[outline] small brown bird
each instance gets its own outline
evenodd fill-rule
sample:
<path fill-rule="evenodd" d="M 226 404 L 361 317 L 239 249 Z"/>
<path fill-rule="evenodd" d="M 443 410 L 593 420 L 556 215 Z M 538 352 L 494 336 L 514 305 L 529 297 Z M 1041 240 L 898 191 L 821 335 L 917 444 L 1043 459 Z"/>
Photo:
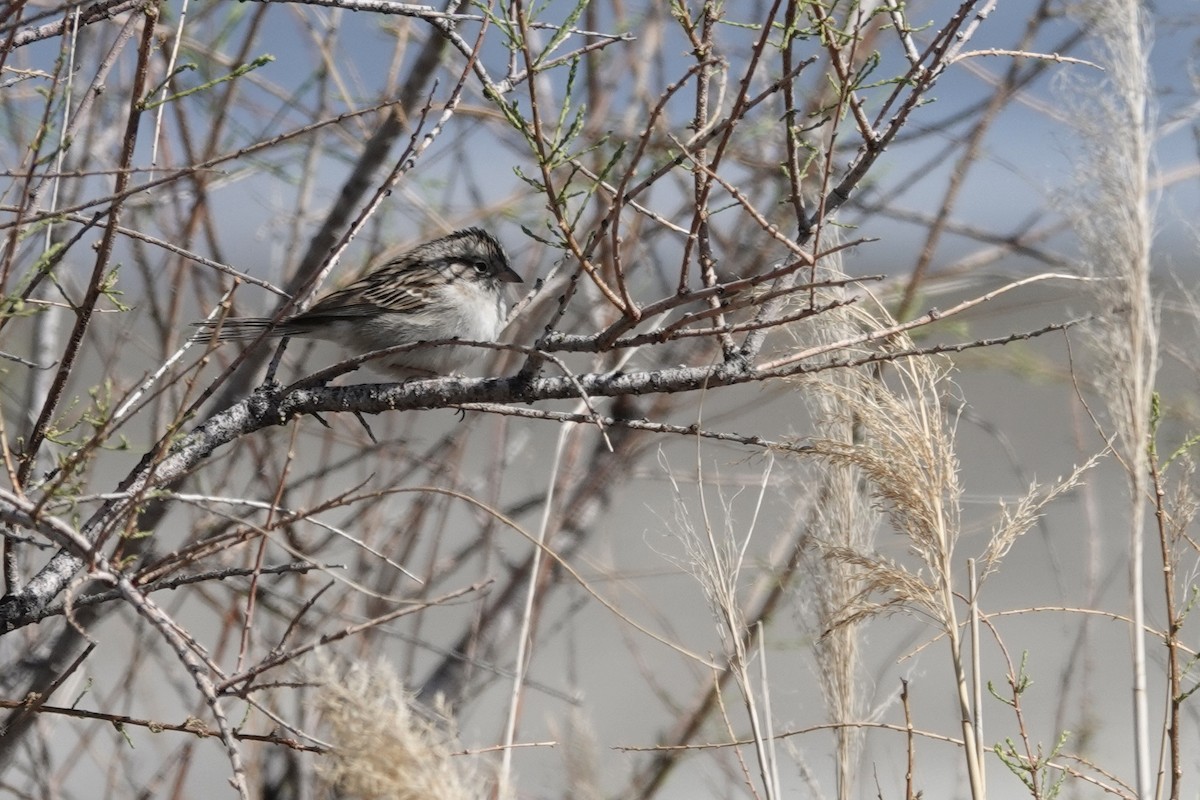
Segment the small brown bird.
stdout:
<path fill-rule="evenodd" d="M 229 318 L 200 323 L 202 334 L 214 335 L 221 341 L 254 339 L 263 334 L 274 337 L 301 336 L 335 342 L 354 354 L 425 341 L 453 339 L 494 342 L 505 324 L 506 310 L 503 284 L 523 282 L 511 268 L 501 245 L 492 235 L 479 228 L 467 228 L 419 246 L 378 267 L 348 286 L 325 295 L 307 310 L 272 325 L 270 318 Z M 373 366 L 399 379 L 449 374 L 467 365 L 478 355 L 479 349 L 457 344 L 417 348 L 377 359 Z"/>

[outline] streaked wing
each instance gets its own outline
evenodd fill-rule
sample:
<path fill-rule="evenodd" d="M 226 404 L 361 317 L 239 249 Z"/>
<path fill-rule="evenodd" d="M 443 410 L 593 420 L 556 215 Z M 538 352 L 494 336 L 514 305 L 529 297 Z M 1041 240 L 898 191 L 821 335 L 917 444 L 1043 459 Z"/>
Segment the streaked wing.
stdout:
<path fill-rule="evenodd" d="M 442 279 L 436 271 L 425 269 L 406 269 L 402 270 L 382 269 L 359 281 L 362 300 L 391 312 L 410 313 L 420 310 L 426 306 L 430 299 L 430 288 L 433 281 Z"/>
<path fill-rule="evenodd" d="M 394 313 L 413 313 L 425 307 L 428 300 L 428 276 L 421 271 L 406 269 L 408 263 L 400 262 L 387 265 L 363 277 L 351 284 L 324 297 L 297 318 L 328 317 L 360 317 L 384 311 Z"/>

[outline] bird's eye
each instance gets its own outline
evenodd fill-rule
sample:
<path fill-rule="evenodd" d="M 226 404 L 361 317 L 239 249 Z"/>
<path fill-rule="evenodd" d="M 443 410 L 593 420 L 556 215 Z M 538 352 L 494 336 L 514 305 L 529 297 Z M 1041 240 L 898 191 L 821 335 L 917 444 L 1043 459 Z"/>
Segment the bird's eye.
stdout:
<path fill-rule="evenodd" d="M 472 267 L 477 274 L 484 275 L 489 272 L 489 266 L 486 261 L 476 260 L 471 263 Z"/>

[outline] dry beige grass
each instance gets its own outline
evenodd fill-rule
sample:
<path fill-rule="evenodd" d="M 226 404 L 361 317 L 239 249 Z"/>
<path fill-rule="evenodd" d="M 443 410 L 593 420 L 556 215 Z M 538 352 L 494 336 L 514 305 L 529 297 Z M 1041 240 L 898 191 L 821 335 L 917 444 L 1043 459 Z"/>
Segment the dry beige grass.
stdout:
<path fill-rule="evenodd" d="M 481 796 L 467 761 L 453 758 L 448 736 L 440 726 L 421 717 L 413 708 L 411 697 L 389 664 L 383 661 L 355 664 L 340 675 L 328 668 L 316 701 L 334 747 L 317 764 L 318 775 L 342 797 L 362 800 L 464 800 Z"/>

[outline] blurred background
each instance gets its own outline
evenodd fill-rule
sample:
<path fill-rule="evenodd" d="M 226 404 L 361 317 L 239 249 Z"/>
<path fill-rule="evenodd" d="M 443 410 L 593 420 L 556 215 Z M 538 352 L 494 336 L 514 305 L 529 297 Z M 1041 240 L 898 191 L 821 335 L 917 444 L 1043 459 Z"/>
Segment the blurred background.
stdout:
<path fill-rule="evenodd" d="M 372 796 L 322 785 L 322 751 L 339 744 L 320 711 L 321 681 L 359 663 L 395 672 L 484 797 L 971 797 L 946 621 L 920 604 L 867 590 L 851 548 L 935 583 L 929 560 L 894 517 L 897 501 L 862 463 L 816 443 L 871 440 L 849 393 L 865 379 L 937 418 L 957 479 L 931 488 L 947 505 L 958 624 L 968 620 L 967 558 L 981 559 L 1033 484 L 1042 494 L 1097 454 L 1098 463 L 1036 513 L 981 589 L 979 728 L 988 796 L 1136 797 L 1129 578 L 1130 520 L 1146 520 L 1147 627 L 1161 633 L 1179 615 L 1176 650 L 1147 635 L 1151 760 L 1181 753 L 1182 779 L 1161 783 L 1164 797 L 1200 792 L 1196 704 L 1177 695 L 1178 747 L 1168 743 L 1172 661 L 1183 692 L 1196 688 L 1196 547 L 1189 448 L 1197 427 L 1196 222 L 1200 208 L 1197 67 L 1200 15 L 1186 0 L 1139 8 L 1147 61 L 1146 190 L 1128 206 L 1147 208 L 1152 320 L 1159 325 L 1156 433 L 1174 571 L 1164 579 L 1153 501 L 1130 501 L 1131 481 L 1104 386 L 1121 387 L 1123 358 L 1097 346 L 1129 317 L 1098 250 L 1135 262 L 1093 231 L 1120 227 L 1106 192 L 1136 131 L 1120 125 L 1120 76 L 1137 75 L 1111 41 L 1112 9 L 1089 3 L 552 2 L 453 5 L 443 13 L 396 3 L 14 3 L 0 13 L 4 263 L 0 279 L 0 390 L 7 489 L 90 534 L 201 647 L 235 728 L 268 741 L 240 741 L 251 797 Z M 101 512 L 195 426 L 243 402 L 262 381 L 270 347 L 189 342 L 194 322 L 216 314 L 271 315 L 287 297 L 330 288 L 422 241 L 474 224 L 495 232 L 526 282 L 504 341 L 555 353 L 544 373 L 652 372 L 721 361 L 717 333 L 612 347 L 603 331 L 634 335 L 682 322 L 703 300 L 630 322 L 581 264 L 646 306 L 716 283 L 765 275 L 816 250 L 815 290 L 788 297 L 824 311 L 772 323 L 754 363 L 768 366 L 810 351 L 803 373 L 693 391 L 593 399 L 612 425 L 570 424 L 551 415 L 589 412 L 578 400 L 513 404 L 531 414 L 460 405 L 367 415 L 326 412 L 240 435 L 117 516 Z M 14 797 L 231 796 L 228 745 L 147 724 L 215 723 L 163 632 L 122 600 L 22 611 L 0 639 L 6 720 L 0 786 Z M 8 528 L 6 601 L 26 596 L 57 547 L 38 532 Z M 345 356 L 332 346 L 292 342 L 278 370 L 285 385 Z M 861 361 L 871 355 L 995 340 L 1005 342 L 923 357 L 915 378 Z M 704 587 L 706 531 L 722 544 L 734 617 Z M 512 376 L 526 357 L 499 350 L 470 368 L 470 376 Z M 59 605 L 102 591 L 82 570 L 53 600 Z M 740 345 L 767 297 L 729 312 Z M 571 351 L 540 337 L 551 327 L 584 342 Z M 86 714 L 20 708 L 31 691 L 45 704 Z M 913 320 L 905 336 L 862 336 Z M 361 369 L 336 384 L 383 380 Z M 752 743 L 769 726 L 770 758 Z M 1015 705 L 1008 675 L 1027 677 Z M 740 692 L 732 661 L 754 679 Z M 869 595 L 872 613 L 845 624 Z M 861 119 L 887 140 L 868 143 Z M 850 498 L 835 513 L 832 486 Z"/>

